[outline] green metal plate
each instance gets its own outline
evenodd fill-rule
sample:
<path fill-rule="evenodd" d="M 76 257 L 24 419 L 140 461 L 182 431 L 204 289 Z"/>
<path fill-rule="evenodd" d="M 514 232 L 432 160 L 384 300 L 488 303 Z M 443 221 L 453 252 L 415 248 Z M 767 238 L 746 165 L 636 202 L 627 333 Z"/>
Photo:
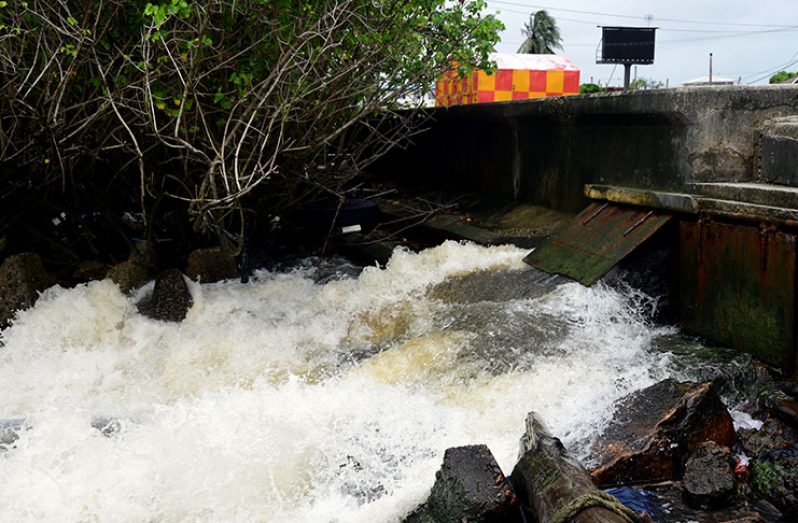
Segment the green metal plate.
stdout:
<path fill-rule="evenodd" d="M 524 261 L 532 266 L 550 273 L 557 273 L 578 281 L 584 285 L 589 286 L 596 282 L 614 266 L 669 221 L 672 217 L 668 212 L 622 206 L 608 203 L 595 202 L 582 211 L 572 223 L 559 231 L 526 257 Z"/>

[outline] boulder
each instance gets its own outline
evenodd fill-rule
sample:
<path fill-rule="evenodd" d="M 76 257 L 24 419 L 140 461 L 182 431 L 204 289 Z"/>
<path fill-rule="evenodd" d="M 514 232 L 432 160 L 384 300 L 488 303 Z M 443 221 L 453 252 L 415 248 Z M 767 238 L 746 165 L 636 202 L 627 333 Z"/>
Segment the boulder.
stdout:
<path fill-rule="evenodd" d="M 156 275 L 157 265 L 157 257 L 151 244 L 147 243 L 139 243 L 131 254 L 129 259 L 116 265 L 109 270 L 107 276 L 119 286 L 123 293 L 128 294 L 151 280 Z"/>
<path fill-rule="evenodd" d="M 16 311 L 32 307 L 39 297 L 39 293 L 55 283 L 55 279 L 44 270 L 41 259 L 36 253 L 22 253 L 7 258 L 0 267 L 0 327 L 12 319 Z"/>
<path fill-rule="evenodd" d="M 738 430 L 737 434 L 739 442 L 743 450 L 750 458 L 755 459 L 773 449 L 783 448 L 792 444 L 798 442 L 798 430 L 794 429 L 775 418 L 768 418 L 759 430 L 748 428 Z"/>
<path fill-rule="evenodd" d="M 406 523 L 414 523 L 509 522 L 521 521 L 521 516 L 514 491 L 489 450 L 484 444 L 446 449 L 441 469 L 436 474 L 436 479 L 427 502 L 405 519 Z"/>
<path fill-rule="evenodd" d="M 751 464 L 751 485 L 754 492 L 776 506 L 786 515 L 798 515 L 798 444 L 793 444 L 786 447 L 770 451 Z"/>
<path fill-rule="evenodd" d="M 138 308 L 141 314 L 157 320 L 171 322 L 181 322 L 186 316 L 193 303 L 193 299 L 182 273 L 175 269 L 169 269 L 160 274 L 156 279 L 154 288 L 151 296 L 139 303 Z"/>
<path fill-rule="evenodd" d="M 734 469 L 734 462 L 729 447 L 722 447 L 711 441 L 707 441 L 699 446 L 698 450 L 692 454 L 686 463 L 683 480 L 683 494 L 687 503 L 697 508 L 714 509 L 726 506 L 734 496 L 736 487 Z"/>
<path fill-rule="evenodd" d="M 618 404 L 615 418 L 594 445 L 593 452 L 599 464 L 591 473 L 593 480 L 600 485 L 635 483 L 682 478 L 686 458 L 698 449 L 701 444 L 707 441 L 713 441 L 723 446 L 731 447 L 735 437 L 732 418 L 717 393 L 712 383 L 681 383 L 671 380 L 665 380 L 621 399 Z"/>
<path fill-rule="evenodd" d="M 187 276 L 193 280 L 205 283 L 212 283 L 227 279 L 240 278 L 234 255 L 226 249 L 219 247 L 197 249 L 189 254 L 186 272 Z"/>

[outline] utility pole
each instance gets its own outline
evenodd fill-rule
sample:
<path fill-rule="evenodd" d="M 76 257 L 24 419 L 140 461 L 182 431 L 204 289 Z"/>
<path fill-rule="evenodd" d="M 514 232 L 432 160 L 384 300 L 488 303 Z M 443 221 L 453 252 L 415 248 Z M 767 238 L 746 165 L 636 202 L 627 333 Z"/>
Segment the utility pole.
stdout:
<path fill-rule="evenodd" d="M 625 63 L 624 66 L 624 90 L 628 90 L 630 85 L 631 68 L 631 64 L 629 63 Z"/>
<path fill-rule="evenodd" d="M 713 53 L 709 53 L 709 83 L 712 84 L 713 78 Z"/>

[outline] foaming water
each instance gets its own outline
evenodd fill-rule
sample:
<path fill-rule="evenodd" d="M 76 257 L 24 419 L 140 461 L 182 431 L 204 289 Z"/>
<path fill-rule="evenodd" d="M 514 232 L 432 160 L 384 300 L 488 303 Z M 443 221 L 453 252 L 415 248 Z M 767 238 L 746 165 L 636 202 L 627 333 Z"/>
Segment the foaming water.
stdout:
<path fill-rule="evenodd" d="M 671 372 L 669 358 L 649 349 L 656 340 L 674 331 L 650 326 L 638 310 L 637 301 L 601 285 L 590 289 L 543 275 L 521 264 L 525 251 L 512 247 L 484 247 L 450 242 L 417 254 L 397 250 L 385 270 L 367 267 L 356 277 L 316 280 L 310 267 L 283 274 L 259 272 L 254 283 L 190 284 L 195 304 L 182 324 L 164 324 L 139 315 L 134 304 L 149 288 L 127 298 L 109 280 L 69 289 L 51 288 L 4 333 L 0 351 L 0 420 L 24 420 L 12 447 L 0 454 L 0 520 L 21 521 L 397 521 L 426 497 L 446 447 L 485 442 L 508 473 L 514 464 L 526 413 L 535 409 L 572 450 L 584 460 L 589 442 L 609 420 L 615 399 L 657 381 Z"/>

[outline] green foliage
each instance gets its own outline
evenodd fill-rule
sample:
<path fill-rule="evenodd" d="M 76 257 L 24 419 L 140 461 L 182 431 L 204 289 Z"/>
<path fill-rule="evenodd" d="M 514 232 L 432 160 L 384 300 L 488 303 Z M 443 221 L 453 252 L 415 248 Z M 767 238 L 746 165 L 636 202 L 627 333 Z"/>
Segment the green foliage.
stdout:
<path fill-rule="evenodd" d="M 642 77 L 640 77 L 630 82 L 629 90 L 633 91 L 637 90 L 641 90 L 658 89 L 664 87 L 663 82 L 651 79 L 649 79 Z"/>
<path fill-rule="evenodd" d="M 525 37 L 525 41 L 521 45 L 518 50 L 519 53 L 539 54 L 554 54 L 554 49 L 562 49 L 561 36 L 559 30 L 554 19 L 544 10 L 540 10 L 530 16 L 530 21 L 526 23 L 522 33 Z"/>
<path fill-rule="evenodd" d="M 787 80 L 798 76 L 798 72 L 779 71 L 779 72 L 771 76 L 769 80 L 769 84 L 776 84 L 781 83 Z"/>
<path fill-rule="evenodd" d="M 143 14 L 151 19 L 151 24 L 157 28 L 164 24 L 169 17 L 176 15 L 182 18 L 188 18 L 191 14 L 191 8 L 186 0 L 170 0 L 169 2 L 156 5 L 148 2 L 145 6 Z"/>
<path fill-rule="evenodd" d="M 754 462 L 751 467 L 752 477 L 752 485 L 756 490 L 758 492 L 764 495 L 769 495 L 774 488 L 776 487 L 778 479 L 778 475 L 772 463 L 766 462 Z"/>
<path fill-rule="evenodd" d="M 601 93 L 606 92 L 606 89 L 594 83 L 585 83 L 580 85 L 579 90 L 579 94 L 586 94 Z"/>
<path fill-rule="evenodd" d="M 486 68 L 502 24 L 492 16 L 484 16 L 485 0 L 401 0 L 216 0 L 207 2 L 119 0 L 31 0 L 27 2 L 0 2 L 0 75 L 10 96 L 0 97 L 0 170 L 19 174 L 4 177 L 3 195 L 37 190 L 55 199 L 79 179 L 86 183 L 98 163 L 118 173 L 113 177 L 96 176 L 105 183 L 124 183 L 134 187 L 140 211 L 147 211 L 150 201 L 165 195 L 183 203 L 194 216 L 203 218 L 265 198 L 287 206 L 317 191 L 337 192 L 375 158 L 402 142 L 415 124 L 408 115 L 394 111 L 422 99 L 434 87 L 434 81 L 455 62 L 461 69 Z"/>

